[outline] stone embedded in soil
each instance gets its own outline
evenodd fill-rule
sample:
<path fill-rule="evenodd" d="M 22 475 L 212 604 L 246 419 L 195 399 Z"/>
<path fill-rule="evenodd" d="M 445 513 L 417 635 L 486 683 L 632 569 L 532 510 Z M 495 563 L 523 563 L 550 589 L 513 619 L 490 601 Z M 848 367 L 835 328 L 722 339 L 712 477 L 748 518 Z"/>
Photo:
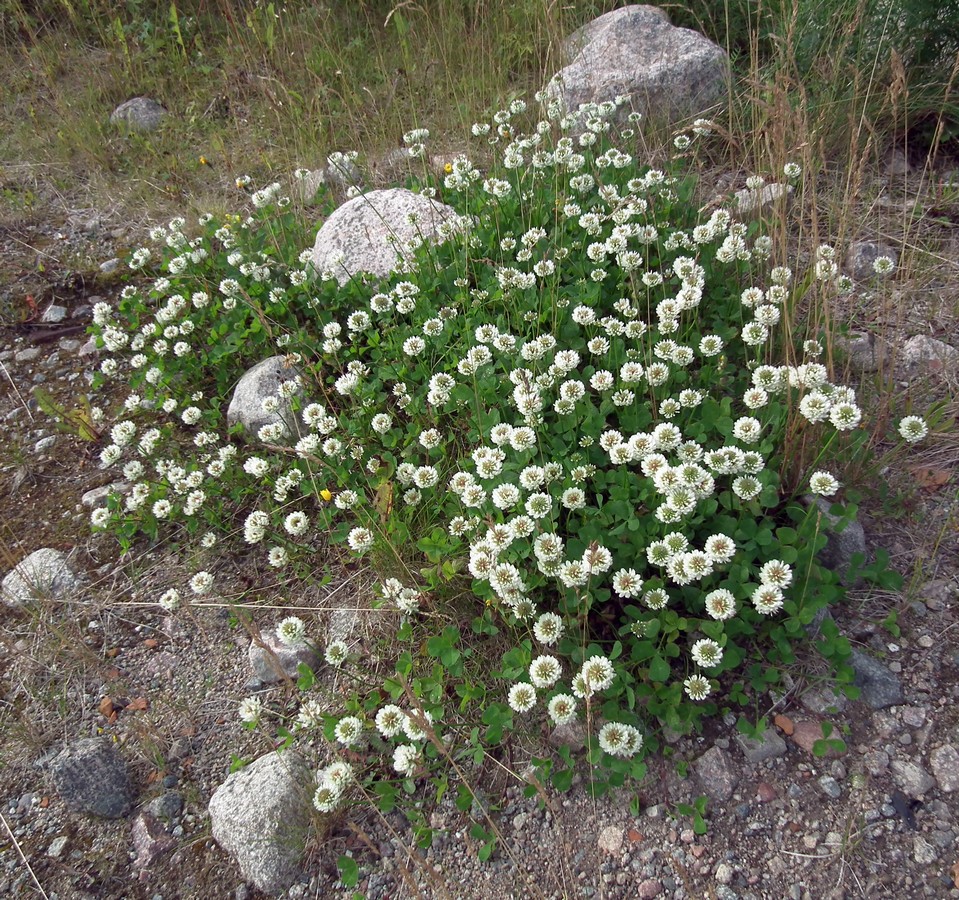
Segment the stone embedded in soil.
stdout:
<path fill-rule="evenodd" d="M 899 254 L 895 249 L 887 245 L 868 241 L 854 242 L 850 247 L 845 258 L 845 267 L 848 274 L 859 280 L 865 280 L 877 277 L 874 267 L 875 260 L 883 255 L 890 258 L 898 265 Z"/>
<path fill-rule="evenodd" d="M 148 868 L 163 854 L 172 850 L 176 845 L 177 841 L 170 833 L 168 824 L 161 819 L 151 813 L 148 809 L 144 809 L 135 818 L 131 827 L 131 831 L 136 867 L 142 870 Z"/>
<path fill-rule="evenodd" d="M 767 729 L 760 738 L 755 738 L 742 734 L 736 734 L 736 740 L 748 761 L 753 764 L 757 764 L 765 760 L 777 758 L 786 754 L 787 748 L 784 740 L 774 731 Z"/>
<path fill-rule="evenodd" d="M 50 764 L 50 773 L 55 790 L 70 810 L 89 813 L 104 818 L 121 818 L 130 812 L 135 794 L 125 762 L 116 747 L 106 738 L 87 738 L 76 741 L 58 754 Z"/>
<path fill-rule="evenodd" d="M 241 424 L 248 439 L 255 439 L 259 430 L 266 425 L 282 424 L 287 432 L 287 439 L 276 443 L 288 442 L 291 438 L 295 443 L 299 425 L 289 399 L 280 399 L 278 394 L 281 384 L 297 377 L 299 372 L 289 365 L 287 357 L 278 355 L 263 360 L 244 373 L 235 387 L 227 412 L 227 422 L 229 428 Z M 279 400 L 279 408 L 273 412 L 264 411 L 263 402 L 269 398 Z M 296 396 L 303 397 L 302 389 L 297 388 Z"/>
<path fill-rule="evenodd" d="M 341 285 L 360 273 L 368 273 L 382 278 L 399 269 L 410 242 L 440 240 L 458 218 L 453 208 L 406 189 L 395 188 L 373 191 L 347 201 L 329 216 L 317 233 L 312 254 L 312 264 L 320 272 L 329 270 Z"/>
<path fill-rule="evenodd" d="M 546 88 L 547 98 L 560 101 L 566 110 L 576 111 L 581 104 L 611 102 L 619 95 L 629 95 L 619 114 L 622 118 L 632 111 L 674 122 L 701 114 L 726 95 L 729 66 L 728 54 L 720 47 L 694 30 L 672 26 L 666 12 L 650 6 L 632 5 L 602 15 L 575 31 L 563 44 L 566 66 L 553 77 Z"/>
<path fill-rule="evenodd" d="M 808 753 L 813 753 L 816 742 L 824 739 L 822 723 L 815 720 L 802 720 L 794 722 L 794 729 L 791 739 L 795 744 Z M 837 751 L 830 749 L 825 756 L 834 756 L 838 755 Z"/>
<path fill-rule="evenodd" d="M 301 664 L 305 664 L 315 671 L 318 667 L 321 660 L 319 652 L 315 646 L 306 642 L 293 647 L 287 646 L 280 641 L 273 630 L 261 634 L 260 641 L 252 641 L 248 650 L 249 659 L 257 681 L 264 685 L 282 681 L 287 677 L 295 680 L 299 674 L 298 669 Z"/>
<path fill-rule="evenodd" d="M 145 97 L 135 97 L 120 104 L 113 112 L 110 117 L 110 123 L 115 124 L 121 124 L 132 130 L 146 132 L 155 130 L 168 115 L 167 110 L 160 104 L 151 98 Z"/>
<path fill-rule="evenodd" d="M 0 587 L 0 598 L 8 605 L 16 607 L 36 599 L 62 599 L 71 593 L 77 585 L 77 579 L 68 564 L 68 556 L 60 551 L 50 548 L 42 548 L 27 556 L 12 570 L 5 576 Z"/>
<path fill-rule="evenodd" d="M 917 335 L 908 339 L 902 346 L 902 361 L 908 366 L 920 367 L 932 371 L 940 371 L 944 368 L 955 365 L 959 359 L 959 350 L 941 341 L 925 335 Z"/>
<path fill-rule="evenodd" d="M 826 567 L 836 572 L 845 584 L 854 556 L 860 556 L 864 560 L 867 552 L 865 532 L 858 520 L 854 518 L 845 523 L 839 531 L 839 524 L 843 519 L 830 513 L 834 503 L 824 497 L 814 497 L 815 503 L 821 514 L 820 524 L 827 537 L 827 544 L 819 554 L 819 561 Z M 805 497 L 806 503 L 811 502 L 813 498 Z"/>
<path fill-rule="evenodd" d="M 890 764 L 890 769 L 894 783 L 908 796 L 918 800 L 935 786 L 935 781 L 920 765 L 909 760 L 893 759 Z"/>
<path fill-rule="evenodd" d="M 848 701 L 845 697 L 829 688 L 816 689 L 804 691 L 800 697 L 800 701 L 804 708 L 817 715 L 826 715 L 842 711 L 846 706 Z"/>
<path fill-rule="evenodd" d="M 636 897 L 640 900 L 654 900 L 664 894 L 664 887 L 661 881 L 651 878 L 645 880 L 638 885 L 636 889 Z"/>
<path fill-rule="evenodd" d="M 94 509 L 105 506 L 111 494 L 115 493 L 122 494 L 129 490 L 133 486 L 128 482 L 124 481 L 120 481 L 88 490 L 81 497 L 81 503 L 85 508 Z"/>
<path fill-rule="evenodd" d="M 956 597 L 956 586 L 951 581 L 944 579 L 936 579 L 926 583 L 919 591 L 919 599 L 923 601 L 928 609 L 935 612 L 944 611 L 953 603 Z"/>
<path fill-rule="evenodd" d="M 313 817 L 311 799 L 312 776 L 307 762 L 295 751 L 270 753 L 236 772 L 232 773 L 210 799 L 209 812 L 213 837 L 225 850 L 236 858 L 244 878 L 252 882 L 263 892 L 275 894 L 286 890 L 297 877 Z"/>
<path fill-rule="evenodd" d="M 735 197 L 738 217 L 743 220 L 755 218 L 767 213 L 782 211 L 793 192 L 793 186 L 784 184 L 774 183 L 755 189 L 744 189 L 736 192 Z"/>
<path fill-rule="evenodd" d="M 548 739 L 550 746 L 556 748 L 567 746 L 573 752 L 580 752 L 586 747 L 586 729 L 584 723 L 578 721 L 574 721 L 569 723 L 555 726 Z"/>
<path fill-rule="evenodd" d="M 946 744 L 930 752 L 929 760 L 930 768 L 940 790 L 946 793 L 951 793 L 959 790 L 959 752 L 950 744 Z"/>
<path fill-rule="evenodd" d="M 848 338 L 839 336 L 836 340 L 836 346 L 844 355 L 852 370 L 860 372 L 874 372 L 880 369 L 888 356 L 888 349 L 886 345 L 876 338 L 874 334 L 867 332 L 851 332 Z"/>
<path fill-rule="evenodd" d="M 853 649 L 849 661 L 855 673 L 854 684 L 861 689 L 860 697 L 872 710 L 881 710 L 904 702 L 900 679 L 885 665 L 873 657 L 857 649 Z"/>
<path fill-rule="evenodd" d="M 611 856 L 618 857 L 622 849 L 624 841 L 624 831 L 622 827 L 616 826 L 606 826 L 600 832 L 598 840 L 598 848 Z"/>
<path fill-rule="evenodd" d="M 696 760 L 693 765 L 705 793 L 714 800 L 725 801 L 731 798 L 739 780 L 739 776 L 729 754 L 718 746 L 714 746 Z"/>

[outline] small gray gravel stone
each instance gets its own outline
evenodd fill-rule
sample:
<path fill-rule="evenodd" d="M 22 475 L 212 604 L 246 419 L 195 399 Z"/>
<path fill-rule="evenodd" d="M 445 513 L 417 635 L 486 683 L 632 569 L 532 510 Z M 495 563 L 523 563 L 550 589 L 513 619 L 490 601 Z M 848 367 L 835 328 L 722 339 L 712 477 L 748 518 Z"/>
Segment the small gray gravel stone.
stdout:
<path fill-rule="evenodd" d="M 899 678 L 877 659 L 859 650 L 853 648 L 849 661 L 855 673 L 854 684 L 861 689 L 861 699 L 876 711 L 902 703 L 903 695 Z"/>
<path fill-rule="evenodd" d="M 904 793 L 913 798 L 920 798 L 935 786 L 935 780 L 921 766 L 909 760 L 893 759 L 890 764 L 890 769 L 894 782 Z"/>
<path fill-rule="evenodd" d="M 618 857 L 622 849 L 624 841 L 624 832 L 622 827 L 616 826 L 606 826 L 600 832 L 598 840 L 598 846 L 600 850 L 614 857 Z"/>
<path fill-rule="evenodd" d="M 946 793 L 951 793 L 959 790 L 959 753 L 953 745 L 946 744 L 930 752 L 929 762 L 932 773 L 940 790 Z"/>
<path fill-rule="evenodd" d="M 730 756 L 726 751 L 714 746 L 707 751 L 694 762 L 693 766 L 706 794 L 715 800 L 722 801 L 728 800 L 732 795 L 739 781 L 739 776 Z"/>
<path fill-rule="evenodd" d="M 77 585 L 76 577 L 68 564 L 68 556 L 60 551 L 50 548 L 41 548 L 28 555 L 12 570 L 3 579 L 0 589 L 0 599 L 9 605 L 16 606 L 38 599 L 50 599 L 57 600 L 66 597 Z"/>
<path fill-rule="evenodd" d="M 819 778 L 818 783 L 825 794 L 832 799 L 838 799 L 842 793 L 841 787 L 835 778 L 830 775 L 826 775 Z"/>
<path fill-rule="evenodd" d="M 938 860 L 938 855 L 934 846 L 927 841 L 923 836 L 918 835 L 914 838 L 913 847 L 913 857 L 916 862 L 922 865 L 930 865 Z"/>
<path fill-rule="evenodd" d="M 748 761 L 753 764 L 757 764 L 766 760 L 784 756 L 787 752 L 787 747 L 785 742 L 779 734 L 768 728 L 761 737 L 755 738 L 742 734 L 736 734 L 736 740 Z"/>

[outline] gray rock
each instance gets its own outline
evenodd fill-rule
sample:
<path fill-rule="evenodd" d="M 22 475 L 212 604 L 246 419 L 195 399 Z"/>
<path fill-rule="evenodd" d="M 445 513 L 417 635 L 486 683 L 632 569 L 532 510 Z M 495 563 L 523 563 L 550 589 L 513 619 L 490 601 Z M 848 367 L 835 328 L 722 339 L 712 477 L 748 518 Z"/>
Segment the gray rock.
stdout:
<path fill-rule="evenodd" d="M 242 376 L 236 386 L 227 411 L 228 428 L 241 423 L 247 437 L 256 438 L 258 431 L 266 425 L 283 424 L 288 436 L 280 443 L 289 441 L 290 437 L 295 441 L 301 429 L 289 399 L 279 398 L 278 391 L 281 384 L 297 376 L 297 370 L 289 366 L 285 356 L 273 356 L 255 365 Z M 279 399 L 279 408 L 274 413 L 263 410 L 263 401 L 269 398 Z M 302 388 L 297 393 L 302 398 Z"/>
<path fill-rule="evenodd" d="M 894 783 L 908 796 L 916 799 L 920 798 L 935 786 L 935 782 L 931 775 L 916 763 L 908 760 L 893 759 L 890 764 L 890 769 Z"/>
<path fill-rule="evenodd" d="M 624 829 L 619 826 L 610 825 L 603 828 L 600 832 L 598 839 L 598 846 L 600 850 L 614 857 L 618 857 L 622 850 L 624 842 Z"/>
<path fill-rule="evenodd" d="M 875 260 L 881 256 L 886 256 L 892 259 L 898 265 L 899 255 L 895 249 L 887 245 L 866 241 L 852 243 L 845 257 L 845 267 L 848 274 L 859 280 L 865 280 L 877 277 L 873 267 Z"/>
<path fill-rule="evenodd" d="M 944 579 L 937 579 L 927 582 L 919 591 L 919 597 L 930 611 L 940 612 L 946 610 L 954 602 L 956 595 L 956 585 L 951 581 Z"/>
<path fill-rule="evenodd" d="M 813 713 L 820 715 L 830 714 L 841 711 L 847 706 L 847 698 L 828 687 L 816 688 L 803 692 L 800 697 L 800 701 L 804 708 Z"/>
<path fill-rule="evenodd" d="M 825 775 L 820 777 L 818 781 L 821 789 L 830 799 L 837 799 L 842 795 L 841 787 L 835 778 L 830 775 Z"/>
<path fill-rule="evenodd" d="M 839 531 L 843 518 L 830 512 L 833 505 L 827 497 L 816 497 L 815 502 L 820 512 L 820 529 L 827 535 L 827 545 L 820 551 L 819 558 L 821 564 L 839 574 L 844 583 L 848 584 L 848 578 L 853 556 L 860 555 L 865 560 L 867 550 L 865 532 L 856 518 L 846 522 Z M 807 496 L 806 503 L 810 502 L 812 498 Z"/>
<path fill-rule="evenodd" d="M 841 337 L 837 339 L 836 345 L 844 355 L 851 369 L 860 372 L 872 372 L 877 371 L 883 366 L 889 355 L 887 346 L 876 338 L 871 332 L 851 332 L 848 337 Z"/>
<path fill-rule="evenodd" d="M 946 744 L 932 751 L 929 758 L 930 767 L 940 790 L 946 793 L 951 793 L 959 790 L 959 752 L 950 744 Z"/>
<path fill-rule="evenodd" d="M 720 748 L 715 746 L 707 751 L 694 762 L 693 766 L 706 794 L 715 800 L 724 801 L 730 799 L 739 781 L 739 776 L 729 754 Z"/>
<path fill-rule="evenodd" d="M 182 814 L 184 802 L 182 795 L 175 791 L 169 791 L 148 802 L 144 807 L 144 811 L 167 824 L 178 818 Z"/>
<path fill-rule="evenodd" d="M 743 189 L 735 193 L 736 211 L 739 218 L 743 220 L 758 218 L 764 214 L 774 210 L 778 211 L 783 209 L 794 189 L 791 185 L 772 183 L 756 189 Z"/>
<path fill-rule="evenodd" d="M 334 152 L 327 157 L 327 165 L 325 171 L 325 178 L 328 183 L 342 190 L 352 187 L 363 187 L 363 175 L 350 154 L 339 152 Z"/>
<path fill-rule="evenodd" d="M 247 653 L 257 681 L 261 685 L 276 683 L 287 677 L 295 680 L 298 676 L 298 666 L 303 663 L 316 671 L 320 663 L 320 653 L 311 643 L 304 643 L 295 647 L 288 647 L 279 640 L 274 631 L 269 631 L 262 634 L 260 643 L 252 641 Z"/>
<path fill-rule="evenodd" d="M 131 834 L 135 858 L 135 864 L 137 868 L 143 870 L 147 869 L 163 854 L 170 851 L 175 847 L 177 842 L 170 832 L 168 824 L 151 812 L 150 808 L 145 808 L 136 816 L 131 827 Z"/>
<path fill-rule="evenodd" d="M 106 275 L 115 273 L 122 262 L 119 258 L 115 257 L 101 263 L 99 266 L 101 273 Z"/>
<path fill-rule="evenodd" d="M 14 360 L 19 363 L 26 362 L 32 362 L 39 358 L 41 354 L 41 349 L 38 347 L 29 347 L 24 349 L 20 350 L 15 353 Z"/>
<path fill-rule="evenodd" d="M 57 442 L 57 435 L 50 435 L 42 438 L 37 441 L 34 447 L 34 453 L 37 454 L 42 453 L 52 447 Z"/>
<path fill-rule="evenodd" d="M 129 490 L 132 486 L 129 482 L 124 481 L 120 481 L 94 488 L 85 492 L 81 497 L 81 505 L 92 510 L 107 505 L 107 501 L 110 495 L 114 493 L 124 493 Z"/>
<path fill-rule="evenodd" d="M 959 350 L 941 341 L 925 335 L 917 335 L 908 339 L 902 346 L 902 360 L 905 365 L 937 371 L 943 368 L 955 365 L 959 359 Z"/>
<path fill-rule="evenodd" d="M 455 209 L 405 189 L 388 189 L 374 191 L 348 201 L 331 214 L 318 232 L 313 249 L 312 263 L 319 272 L 331 271 L 340 284 L 345 284 L 352 276 L 365 272 L 382 278 L 401 268 L 402 260 L 409 257 L 411 244 L 418 245 L 423 239 L 434 241 L 445 237 L 459 221 Z M 415 224 L 410 221 L 411 216 L 416 219 Z"/>
<path fill-rule="evenodd" d="M 566 66 L 551 79 L 546 89 L 547 97 L 560 101 L 567 111 L 576 111 L 581 104 L 611 102 L 619 95 L 629 95 L 629 101 L 619 109 L 623 116 L 632 110 L 657 119 L 675 122 L 704 112 L 726 95 L 729 66 L 728 56 L 720 47 L 695 31 L 672 26 L 666 13 L 652 6 L 634 5 L 618 9 L 601 16 L 574 32 L 564 44 Z"/>
<path fill-rule="evenodd" d="M 860 697 L 871 709 L 880 710 L 902 703 L 903 699 L 902 687 L 899 678 L 878 660 L 854 647 L 848 662 L 854 670 L 854 684 L 861 689 Z"/>
<path fill-rule="evenodd" d="M 47 850 L 47 855 L 52 858 L 59 858 L 63 853 L 67 845 L 69 839 L 67 835 L 60 835 L 51 842 Z"/>
<path fill-rule="evenodd" d="M 49 548 L 42 548 L 27 556 L 12 570 L 5 576 L 0 587 L 0 597 L 7 605 L 15 607 L 34 600 L 60 600 L 69 595 L 77 586 L 77 579 L 69 565 L 67 555 L 57 550 Z"/>
<path fill-rule="evenodd" d="M 110 123 L 124 126 L 131 130 L 145 132 L 154 131 L 168 115 L 167 110 L 155 100 L 145 97 L 135 97 L 119 105 L 110 116 Z"/>
<path fill-rule="evenodd" d="M 225 850 L 236 858 L 244 878 L 266 893 L 277 894 L 289 887 L 298 875 L 312 818 L 311 791 L 312 776 L 306 761 L 295 752 L 272 752 L 231 775 L 211 797 L 209 811 L 213 837 Z"/>
<path fill-rule="evenodd" d="M 107 738 L 87 738 L 76 741 L 58 754 L 50 764 L 50 774 L 55 790 L 70 810 L 88 813 L 105 818 L 119 818 L 128 814 L 131 810 L 135 793 L 125 762 L 113 743 Z"/>
<path fill-rule="evenodd" d="M 68 309 L 62 305 L 51 304 L 44 312 L 41 318 L 41 322 L 49 324 L 53 324 L 61 322 L 67 317 Z"/>
<path fill-rule="evenodd" d="M 742 734 L 736 734 L 736 740 L 748 761 L 753 764 L 757 764 L 765 760 L 781 757 L 787 753 L 787 745 L 780 735 L 770 729 L 766 729 L 760 738 L 755 738 Z"/>
<path fill-rule="evenodd" d="M 913 858 L 916 863 L 923 865 L 930 865 L 936 862 L 938 858 L 938 854 L 934 846 L 927 841 L 924 837 L 918 835 L 914 837 L 913 850 Z"/>
<path fill-rule="evenodd" d="M 555 726 L 548 739 L 550 746 L 556 748 L 567 746 L 573 753 L 582 751 L 586 745 L 586 729 L 584 724 L 578 721 L 574 721 L 567 724 Z"/>

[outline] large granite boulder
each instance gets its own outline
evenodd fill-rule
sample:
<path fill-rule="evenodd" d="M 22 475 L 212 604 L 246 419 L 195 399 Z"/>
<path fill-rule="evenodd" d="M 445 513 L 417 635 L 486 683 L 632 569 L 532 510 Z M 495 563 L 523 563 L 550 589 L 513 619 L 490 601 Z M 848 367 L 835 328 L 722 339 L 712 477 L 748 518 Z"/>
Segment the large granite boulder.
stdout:
<path fill-rule="evenodd" d="M 287 889 L 297 876 L 303 856 L 312 818 L 312 774 L 305 760 L 294 751 L 271 753 L 231 774 L 210 799 L 209 812 L 213 838 L 237 860 L 244 878 L 252 882 L 263 892 L 275 895 Z"/>
<path fill-rule="evenodd" d="M 51 548 L 41 548 L 28 555 L 12 570 L 3 579 L 0 589 L 0 599 L 9 606 L 17 607 L 32 601 L 45 599 L 56 600 L 66 597 L 76 588 L 77 580 L 68 563 L 68 555 Z"/>
<path fill-rule="evenodd" d="M 227 411 L 228 427 L 241 424 L 247 437 L 256 437 L 260 429 L 267 425 L 284 427 L 284 434 L 279 438 L 268 443 L 289 443 L 291 438 L 295 443 L 298 427 L 295 412 L 289 399 L 279 397 L 280 385 L 297 377 L 298 371 L 289 365 L 287 357 L 273 356 L 262 361 L 247 371 L 240 379 L 236 386 Z M 275 402 L 277 407 L 273 412 L 263 406 L 265 400 L 268 407 Z M 303 397 L 302 388 L 297 388 L 293 395 Z"/>
<path fill-rule="evenodd" d="M 385 189 L 371 192 L 350 200 L 333 212 L 318 232 L 314 245 L 312 263 L 319 272 L 330 271 L 341 285 L 363 271 L 383 278 L 400 268 L 403 259 L 408 257 L 411 247 L 419 245 L 423 240 L 439 241 L 458 220 L 456 211 L 451 207 L 406 189 Z"/>
<path fill-rule="evenodd" d="M 704 113 L 726 94 L 729 71 L 728 56 L 722 48 L 697 32 L 673 26 L 665 12 L 653 6 L 635 5 L 618 9 L 601 16 L 574 32 L 564 44 L 564 53 L 568 64 L 552 78 L 546 89 L 548 97 L 560 100 L 568 111 L 576 111 L 581 104 L 611 102 L 619 95 L 628 95 L 630 99 L 621 109 L 622 115 L 635 110 L 651 118 L 672 123 Z"/>

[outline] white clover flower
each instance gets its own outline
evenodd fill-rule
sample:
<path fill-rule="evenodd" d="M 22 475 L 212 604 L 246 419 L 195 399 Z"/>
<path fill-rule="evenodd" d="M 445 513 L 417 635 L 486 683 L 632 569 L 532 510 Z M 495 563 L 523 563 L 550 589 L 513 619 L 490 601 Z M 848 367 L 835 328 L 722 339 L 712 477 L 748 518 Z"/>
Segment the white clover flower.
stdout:
<path fill-rule="evenodd" d="M 691 657 L 696 664 L 704 668 L 713 668 L 717 666 L 721 663 L 723 656 L 723 649 L 717 642 L 707 638 L 698 640 L 694 643 L 691 649 Z"/>
<path fill-rule="evenodd" d="M 881 255 L 876 257 L 873 263 L 873 269 L 876 274 L 882 276 L 888 275 L 894 271 L 896 266 L 895 262 L 889 255 Z"/>
<path fill-rule="evenodd" d="M 568 724 L 576 718 L 576 700 L 572 695 L 566 694 L 558 694 L 551 699 L 547 706 L 547 711 L 549 716 L 556 725 L 563 725 Z"/>
<path fill-rule="evenodd" d="M 174 612 L 179 608 L 181 600 L 179 592 L 174 588 L 170 588 L 161 595 L 158 602 L 161 608 L 170 613 Z"/>
<path fill-rule="evenodd" d="M 299 617 L 291 616 L 283 619 L 276 627 L 276 634 L 279 641 L 286 647 L 294 648 L 303 645 L 306 640 L 306 627 L 304 622 Z"/>
<path fill-rule="evenodd" d="M 565 626 L 560 616 L 555 613 L 544 613 L 538 619 L 534 625 L 533 630 L 535 639 L 545 645 L 550 646 L 558 642 L 562 637 L 565 632 Z"/>
<path fill-rule="evenodd" d="M 733 436 L 745 443 L 755 443 L 761 436 L 761 425 L 759 421 L 752 417 L 741 417 L 734 422 L 733 431 Z"/>
<path fill-rule="evenodd" d="M 736 611 L 736 603 L 733 594 L 727 589 L 720 588 L 712 591 L 706 595 L 705 600 L 706 611 L 709 616 L 716 620 L 723 621 L 732 617 Z"/>
<path fill-rule="evenodd" d="M 611 755 L 627 758 L 634 755 L 641 749 L 643 742 L 642 735 L 632 726 L 614 722 L 607 722 L 599 731 L 598 740 L 600 747 L 603 751 Z"/>
<path fill-rule="evenodd" d="M 334 640 L 327 645 L 324 655 L 325 661 L 333 667 L 338 668 L 345 661 L 348 656 L 348 649 L 345 643 L 341 640 Z"/>
<path fill-rule="evenodd" d="M 898 428 L 899 433 L 903 439 L 909 443 L 917 443 L 927 436 L 929 430 L 926 422 L 922 417 L 911 415 L 903 418 L 900 422 Z"/>
<path fill-rule="evenodd" d="M 777 586 L 770 584 L 762 584 L 751 594 L 751 601 L 758 612 L 764 615 L 771 615 L 783 607 L 783 596 L 781 591 Z"/>
<path fill-rule="evenodd" d="M 268 550 L 267 559 L 270 566 L 276 568 L 281 568 L 287 565 L 289 561 L 289 556 L 288 552 L 284 547 L 278 546 L 273 546 Z"/>
<path fill-rule="evenodd" d="M 794 180 L 800 177 L 802 170 L 800 165 L 794 162 L 787 162 L 783 167 L 783 174 L 787 179 Z"/>
<path fill-rule="evenodd" d="M 684 680 L 683 684 L 685 692 L 692 700 L 697 701 L 706 699 L 712 691 L 712 686 L 708 679 L 699 674 L 695 674 Z"/>
<path fill-rule="evenodd" d="M 514 711 L 522 714 L 527 712 L 535 706 L 536 702 L 536 691 L 532 685 L 524 683 L 517 683 L 512 686 L 508 694 L 508 704 Z"/>
<path fill-rule="evenodd" d="M 839 482 L 829 473 L 825 471 L 816 471 L 811 475 L 809 484 L 811 493 L 823 496 L 830 496 L 834 494 L 840 486 Z"/>
<path fill-rule="evenodd" d="M 612 664 L 605 656 L 597 655 L 584 662 L 578 677 L 586 696 L 607 689 L 613 682 L 615 675 L 615 671 Z"/>
<path fill-rule="evenodd" d="M 401 708 L 393 704 L 389 704 L 382 707 L 377 713 L 375 720 L 375 724 L 377 729 L 383 737 L 388 739 L 396 736 L 403 732 L 403 725 L 405 718 L 405 714 Z"/>
<path fill-rule="evenodd" d="M 287 532 L 294 536 L 301 536 L 306 532 L 309 526 L 309 518 L 303 511 L 295 511 L 287 516 L 284 521 L 284 527 Z"/>
<path fill-rule="evenodd" d="M 206 571 L 200 571 L 193 576 L 190 581 L 190 586 L 194 593 L 198 595 L 204 595 L 209 593 L 212 589 L 215 579 L 213 575 Z"/>
<path fill-rule="evenodd" d="M 541 689 L 547 689 L 553 686 L 562 674 L 562 668 L 560 662 L 554 656 L 540 655 L 533 660 L 529 668 L 530 679 L 534 687 Z"/>
<path fill-rule="evenodd" d="M 424 740 L 427 736 L 427 729 L 432 725 L 433 717 L 431 713 L 424 710 L 416 713 L 410 713 L 406 714 L 403 722 L 403 730 L 406 736 L 409 740 L 416 741 Z"/>
<path fill-rule="evenodd" d="M 337 724 L 334 730 L 334 735 L 337 741 L 347 747 L 356 746 L 361 741 L 364 730 L 364 726 L 362 720 L 354 716 L 344 716 Z"/>
<path fill-rule="evenodd" d="M 829 420 L 837 430 L 845 431 L 854 429 L 858 425 L 861 420 L 861 411 L 854 403 L 844 402 L 833 405 L 829 412 Z"/>
<path fill-rule="evenodd" d="M 319 812 L 324 814 L 332 812 L 339 806 L 342 798 L 342 792 L 332 785 L 324 783 L 318 786 L 314 793 L 312 801 L 314 808 Z"/>
<path fill-rule="evenodd" d="M 258 723 L 262 714 L 262 703 L 259 698 L 251 696 L 246 698 L 240 702 L 238 709 L 238 715 L 241 721 L 250 725 L 254 725 Z"/>
<path fill-rule="evenodd" d="M 781 589 L 788 587 L 792 583 L 793 577 L 793 572 L 791 566 L 782 560 L 770 560 L 761 567 L 759 573 L 759 580 L 762 585 L 771 585 Z"/>
<path fill-rule="evenodd" d="M 105 528 L 109 525 L 111 518 L 111 512 L 105 507 L 100 507 L 92 511 L 90 518 L 91 524 L 94 528 Z"/>
<path fill-rule="evenodd" d="M 356 552 L 361 554 L 371 549 L 374 544 L 375 539 L 373 534 L 368 528 L 358 527 L 350 530 L 347 540 L 349 547 Z"/>
<path fill-rule="evenodd" d="M 412 775 L 419 766 L 421 759 L 420 749 L 414 745 L 404 744 L 395 748 L 393 755 L 393 767 L 400 775 L 407 776 Z"/>

